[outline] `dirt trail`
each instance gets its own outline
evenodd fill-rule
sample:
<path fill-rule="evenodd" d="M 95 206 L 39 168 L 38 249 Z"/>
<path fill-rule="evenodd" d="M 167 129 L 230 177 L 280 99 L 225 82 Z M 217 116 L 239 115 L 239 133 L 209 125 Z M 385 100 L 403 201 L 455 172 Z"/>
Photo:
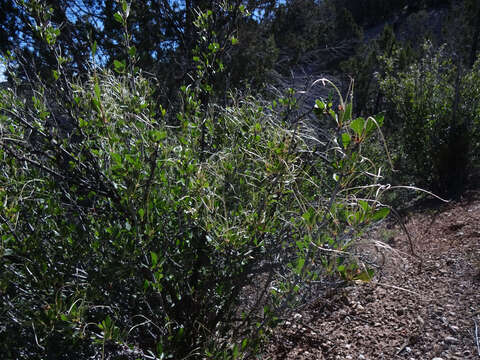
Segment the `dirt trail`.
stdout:
<path fill-rule="evenodd" d="M 436 209 L 425 210 L 412 214 L 406 224 L 414 243 L 416 253 L 422 258 L 422 267 L 419 272 L 418 260 L 409 256 L 396 257 L 386 254 L 384 263 L 371 282 L 353 285 L 319 299 L 276 331 L 264 359 L 387 359 L 429 360 L 466 359 L 480 359 L 477 338 L 480 342 L 480 192 L 473 192 L 468 195 L 470 200 L 444 205 Z M 409 253 L 408 240 L 399 228 L 379 230 L 375 236 L 400 252 Z M 380 263 L 383 257 L 371 247 L 371 253 Z M 474 334 L 478 325 L 478 339 Z"/>

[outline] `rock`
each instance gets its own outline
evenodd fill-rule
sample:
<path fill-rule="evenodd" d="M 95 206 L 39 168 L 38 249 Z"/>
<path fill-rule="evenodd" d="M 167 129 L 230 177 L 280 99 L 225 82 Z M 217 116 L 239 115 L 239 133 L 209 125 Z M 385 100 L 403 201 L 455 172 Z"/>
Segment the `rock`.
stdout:
<path fill-rule="evenodd" d="M 450 329 L 453 333 L 457 333 L 459 331 L 459 327 L 457 326 L 452 325 L 449 327 Z"/>
<path fill-rule="evenodd" d="M 360 360 L 365 360 L 366 358 L 364 355 L 360 354 L 358 358 Z"/>
<path fill-rule="evenodd" d="M 416 322 L 420 327 L 423 327 L 424 325 L 424 319 L 423 321 L 422 317 L 418 316 L 417 315 Z"/>
<path fill-rule="evenodd" d="M 356 309 L 358 312 L 362 312 L 364 311 L 364 307 L 360 304 L 358 304 L 356 308 Z"/>
<path fill-rule="evenodd" d="M 436 357 L 431 360 L 443 360 L 443 358 Z"/>
<path fill-rule="evenodd" d="M 446 343 L 451 344 L 455 344 L 459 343 L 459 340 L 456 338 L 451 336 L 447 336 L 444 340 Z"/>

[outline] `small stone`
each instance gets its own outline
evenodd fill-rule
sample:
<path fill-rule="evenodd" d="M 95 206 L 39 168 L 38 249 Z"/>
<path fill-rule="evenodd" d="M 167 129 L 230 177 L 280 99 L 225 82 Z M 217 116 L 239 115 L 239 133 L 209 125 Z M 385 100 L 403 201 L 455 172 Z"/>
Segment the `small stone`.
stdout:
<path fill-rule="evenodd" d="M 457 326 L 451 325 L 450 328 L 451 331 L 455 333 L 457 333 L 459 331 L 459 327 Z"/>
<path fill-rule="evenodd" d="M 364 355 L 360 354 L 358 359 L 361 360 L 365 360 L 366 359 Z"/>
<path fill-rule="evenodd" d="M 449 337 L 446 337 L 444 341 L 449 344 L 454 344 L 459 343 L 459 340 L 451 336 L 447 336 Z"/>
<path fill-rule="evenodd" d="M 301 319 L 302 317 L 302 315 L 298 313 L 297 313 L 295 314 L 294 315 L 294 319 Z"/>
<path fill-rule="evenodd" d="M 443 360 L 443 358 L 437 357 L 436 357 L 431 360 Z"/>
<path fill-rule="evenodd" d="M 404 309 L 401 308 L 396 310 L 396 314 L 399 316 L 402 316 L 404 313 Z"/>
<path fill-rule="evenodd" d="M 419 326 L 422 327 L 424 326 L 424 320 L 419 316 L 417 316 L 416 321 Z"/>

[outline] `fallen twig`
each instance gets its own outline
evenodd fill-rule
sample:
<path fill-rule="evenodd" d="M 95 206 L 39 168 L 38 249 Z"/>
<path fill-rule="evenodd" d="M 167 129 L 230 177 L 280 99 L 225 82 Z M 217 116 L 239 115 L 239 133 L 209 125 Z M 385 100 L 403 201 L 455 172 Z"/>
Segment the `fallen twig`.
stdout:
<path fill-rule="evenodd" d="M 475 332 L 475 338 L 477 349 L 478 355 L 480 358 L 480 347 L 478 335 L 478 326 L 476 321 L 474 318 Z"/>
<path fill-rule="evenodd" d="M 374 284 L 389 288 L 392 288 L 397 290 L 404 291 L 411 294 L 421 297 L 421 294 L 401 287 L 396 286 L 383 283 L 377 282 Z"/>

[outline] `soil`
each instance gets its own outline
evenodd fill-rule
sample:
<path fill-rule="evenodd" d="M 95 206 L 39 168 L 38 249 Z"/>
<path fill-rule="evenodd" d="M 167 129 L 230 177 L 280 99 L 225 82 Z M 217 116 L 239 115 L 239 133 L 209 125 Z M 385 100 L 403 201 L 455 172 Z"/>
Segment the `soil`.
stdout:
<path fill-rule="evenodd" d="M 323 295 L 276 329 L 262 359 L 404 359 L 413 360 L 480 359 L 480 191 L 467 193 L 466 200 L 418 210 L 407 216 L 404 222 L 412 241 L 415 256 L 411 255 L 410 242 L 400 225 L 383 226 L 359 247 L 378 267 L 376 274 L 370 282 L 358 282 Z"/>

